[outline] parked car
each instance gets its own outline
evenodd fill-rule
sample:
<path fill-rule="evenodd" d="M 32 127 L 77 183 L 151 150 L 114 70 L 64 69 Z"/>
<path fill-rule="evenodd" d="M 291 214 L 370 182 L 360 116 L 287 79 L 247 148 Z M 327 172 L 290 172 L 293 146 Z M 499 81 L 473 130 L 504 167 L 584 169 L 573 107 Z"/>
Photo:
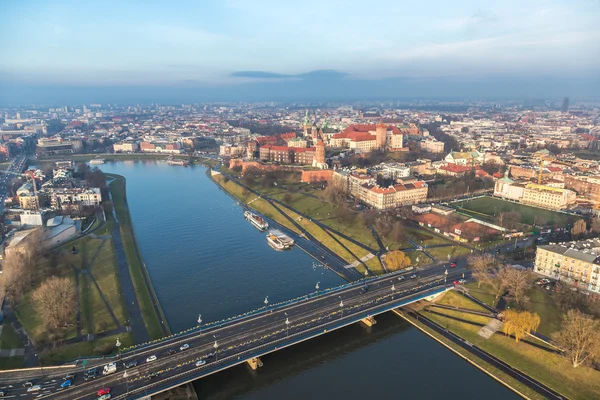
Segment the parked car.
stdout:
<path fill-rule="evenodd" d="M 132 360 L 126 363 L 123 363 L 124 367 L 127 369 L 132 368 L 137 366 L 138 364 L 137 360 Z"/>
<path fill-rule="evenodd" d="M 111 389 L 107 387 L 105 388 L 103 388 L 97 391 L 97 396 L 102 396 L 110 393 Z"/>
<path fill-rule="evenodd" d="M 186 350 L 190 348 L 189 344 L 185 343 L 187 344 L 182 344 L 184 345 L 180 346 L 180 351 L 182 351 Z"/>
<path fill-rule="evenodd" d="M 206 364 L 206 361 L 203 359 L 199 360 L 198 360 L 195 365 L 197 366 L 195 367 L 199 367 Z"/>
<path fill-rule="evenodd" d="M 149 356 L 146 360 L 146 362 L 149 362 L 147 363 L 157 360 L 157 356 L 156 355 L 153 355 Z"/>
<path fill-rule="evenodd" d="M 61 383 L 60 387 L 62 388 L 66 388 L 71 387 L 72 383 L 72 381 L 70 380 L 65 380 L 65 381 Z"/>

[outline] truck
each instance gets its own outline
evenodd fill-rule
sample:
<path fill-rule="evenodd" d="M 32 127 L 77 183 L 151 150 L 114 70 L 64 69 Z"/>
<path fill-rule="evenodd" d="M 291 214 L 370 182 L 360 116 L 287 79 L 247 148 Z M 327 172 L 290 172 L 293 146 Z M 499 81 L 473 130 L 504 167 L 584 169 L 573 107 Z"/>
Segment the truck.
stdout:
<path fill-rule="evenodd" d="M 117 370 L 117 366 L 116 362 L 112 362 L 112 363 L 105 365 L 103 371 L 103 375 L 108 375 L 116 372 Z"/>

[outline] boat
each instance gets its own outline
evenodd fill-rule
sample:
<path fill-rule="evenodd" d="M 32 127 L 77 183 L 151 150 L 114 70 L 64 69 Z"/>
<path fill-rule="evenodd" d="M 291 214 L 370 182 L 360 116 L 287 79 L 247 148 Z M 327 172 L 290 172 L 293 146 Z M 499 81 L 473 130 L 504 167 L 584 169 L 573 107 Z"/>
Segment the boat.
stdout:
<path fill-rule="evenodd" d="M 167 161 L 169 165 L 184 166 L 188 166 L 189 164 L 190 163 L 186 160 L 177 159 L 177 160 L 172 159 L 168 159 L 168 161 Z"/>
<path fill-rule="evenodd" d="M 285 250 L 286 246 L 274 235 L 270 233 L 269 232 L 266 236 L 266 238 L 268 243 L 273 249 L 278 250 Z"/>
<path fill-rule="evenodd" d="M 250 221 L 255 227 L 261 231 L 268 229 L 269 225 L 267 221 L 266 221 L 260 216 L 251 212 L 252 211 L 245 211 L 244 215 L 246 219 Z"/>
<path fill-rule="evenodd" d="M 95 165 L 103 164 L 105 163 L 105 159 L 101 158 L 97 158 L 90 160 L 90 164 Z"/>
<path fill-rule="evenodd" d="M 284 245 L 286 249 L 292 248 L 294 244 L 294 240 L 282 232 L 276 229 L 273 229 L 269 231 L 269 233 L 276 236 L 280 242 Z"/>

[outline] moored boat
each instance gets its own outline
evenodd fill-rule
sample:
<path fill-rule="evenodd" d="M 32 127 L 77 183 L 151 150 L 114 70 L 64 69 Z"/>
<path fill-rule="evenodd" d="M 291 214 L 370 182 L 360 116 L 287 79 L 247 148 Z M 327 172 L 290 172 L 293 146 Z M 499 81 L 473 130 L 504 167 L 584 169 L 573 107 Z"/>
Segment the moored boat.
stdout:
<path fill-rule="evenodd" d="M 244 214 L 245 218 L 251 222 L 256 228 L 262 231 L 268 229 L 269 225 L 267 221 L 266 221 L 260 216 L 251 212 L 252 211 L 245 211 Z"/>
<path fill-rule="evenodd" d="M 269 231 L 270 234 L 275 235 L 278 239 L 284 246 L 287 249 L 293 247 L 294 243 L 294 240 L 279 230 L 275 229 L 273 229 Z"/>
<path fill-rule="evenodd" d="M 278 250 L 284 250 L 286 247 L 276 236 L 270 233 L 269 232 L 266 236 L 266 238 L 268 243 L 273 249 Z"/>

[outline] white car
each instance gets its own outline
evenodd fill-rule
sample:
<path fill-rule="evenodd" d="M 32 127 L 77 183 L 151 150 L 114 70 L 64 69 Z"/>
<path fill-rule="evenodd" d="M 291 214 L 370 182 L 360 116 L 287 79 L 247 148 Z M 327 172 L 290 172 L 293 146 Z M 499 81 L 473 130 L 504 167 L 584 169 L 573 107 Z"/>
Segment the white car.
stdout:
<path fill-rule="evenodd" d="M 185 343 L 187 344 L 182 344 L 184 345 L 180 346 L 180 351 L 185 351 L 183 350 L 189 349 L 190 345 L 189 347 L 189 344 Z"/>
<path fill-rule="evenodd" d="M 398 277 L 399 282 L 400 281 L 404 280 L 404 276 L 399 276 L 401 277 Z"/>
<path fill-rule="evenodd" d="M 459 279 L 459 283 L 462 284 L 466 283 L 466 280 L 464 279 Z"/>
<path fill-rule="evenodd" d="M 146 360 L 146 362 L 149 362 L 147 363 L 157 360 L 157 356 L 156 355 L 153 355 L 149 356 Z"/>
<path fill-rule="evenodd" d="M 41 390 L 42 388 L 42 386 L 40 385 L 35 385 L 33 386 L 28 388 L 27 391 L 28 392 L 37 392 Z"/>
<path fill-rule="evenodd" d="M 206 361 L 203 359 L 200 360 L 195 363 L 196 367 L 198 367 L 202 366 L 206 364 Z"/>

